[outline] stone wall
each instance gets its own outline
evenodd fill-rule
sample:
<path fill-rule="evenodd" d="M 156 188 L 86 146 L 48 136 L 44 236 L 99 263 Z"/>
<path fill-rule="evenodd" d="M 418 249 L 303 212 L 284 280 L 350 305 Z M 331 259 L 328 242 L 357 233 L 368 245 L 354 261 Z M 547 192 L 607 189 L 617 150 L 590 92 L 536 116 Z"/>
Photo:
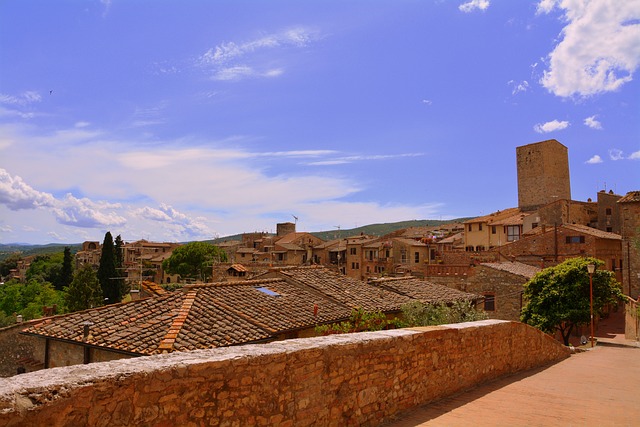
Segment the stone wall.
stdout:
<path fill-rule="evenodd" d="M 39 340 L 33 337 L 22 335 L 19 333 L 28 326 L 29 322 L 24 322 L 0 329 L 0 377 L 9 377 L 15 375 L 19 367 L 23 367 L 28 372 L 43 368 L 44 340 Z"/>
<path fill-rule="evenodd" d="M 162 355 L 51 369 L 0 380 L 0 426 L 70 426 L 205 425 L 366 426 L 378 425 L 399 413 L 505 375 L 555 362 L 569 356 L 569 350 L 545 334 L 522 323 L 492 320 L 434 327 L 339 335 Z"/>

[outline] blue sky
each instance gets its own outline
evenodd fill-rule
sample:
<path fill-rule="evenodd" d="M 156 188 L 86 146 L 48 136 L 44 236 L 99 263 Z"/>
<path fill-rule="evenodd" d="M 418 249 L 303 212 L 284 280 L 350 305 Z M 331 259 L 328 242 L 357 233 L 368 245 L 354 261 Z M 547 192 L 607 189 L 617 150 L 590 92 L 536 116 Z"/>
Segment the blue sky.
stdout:
<path fill-rule="evenodd" d="M 102 239 L 107 229 L 125 240 L 188 241 L 255 231 L 274 231 L 277 222 L 297 221 L 299 231 L 346 229 L 371 223 L 478 216 L 517 205 L 515 147 L 554 138 L 569 148 L 572 198 L 584 201 L 606 187 L 620 194 L 640 189 L 640 0 L 446 1 L 375 0 L 371 1 L 86 1 L 0 0 L 0 242 L 65 243 Z"/>

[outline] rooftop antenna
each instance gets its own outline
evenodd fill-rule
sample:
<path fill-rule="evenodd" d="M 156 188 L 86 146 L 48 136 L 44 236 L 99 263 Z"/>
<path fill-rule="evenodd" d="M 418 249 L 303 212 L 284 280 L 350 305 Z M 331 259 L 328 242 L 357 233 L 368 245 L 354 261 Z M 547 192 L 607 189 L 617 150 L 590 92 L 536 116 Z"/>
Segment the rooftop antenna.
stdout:
<path fill-rule="evenodd" d="M 297 226 L 297 222 L 299 218 L 295 215 L 292 214 L 292 217 L 294 218 L 294 222 Z"/>
<path fill-rule="evenodd" d="M 337 232 L 336 232 L 335 236 L 336 240 L 338 237 L 341 237 L 340 231 L 341 227 L 340 225 L 336 225 L 338 226 L 334 226 L 334 228 L 337 228 Z"/>

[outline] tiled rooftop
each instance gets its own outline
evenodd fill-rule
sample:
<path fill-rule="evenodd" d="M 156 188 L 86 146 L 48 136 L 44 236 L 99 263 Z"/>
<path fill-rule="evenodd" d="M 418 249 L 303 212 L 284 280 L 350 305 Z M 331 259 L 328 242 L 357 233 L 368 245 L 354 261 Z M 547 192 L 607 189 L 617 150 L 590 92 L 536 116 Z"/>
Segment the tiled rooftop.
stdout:
<path fill-rule="evenodd" d="M 483 298 L 478 295 L 461 291 L 442 285 L 435 284 L 413 277 L 402 277 L 398 278 L 386 278 L 373 280 L 369 282 L 378 287 L 392 291 L 412 299 L 416 299 L 426 304 L 433 304 L 450 303 L 461 300 L 466 301 L 473 301 Z"/>
<path fill-rule="evenodd" d="M 359 307 L 369 311 L 391 312 L 400 310 L 401 305 L 417 298 L 424 302 L 449 302 L 460 299 L 474 299 L 478 296 L 411 278 L 385 280 L 375 285 L 355 280 L 323 267 L 299 267 L 279 269 L 269 273 L 273 278 L 183 286 L 181 290 L 140 300 L 100 307 L 79 312 L 46 318 L 31 323 L 24 333 L 77 343 L 85 342 L 90 345 L 132 354 L 145 355 L 252 343 L 275 339 L 283 334 L 313 327 L 318 324 L 338 322 L 348 318 L 354 308 Z M 85 323 L 90 323 L 89 334 L 85 339 L 82 333 Z"/>
<path fill-rule="evenodd" d="M 618 203 L 640 202 L 640 191 L 629 191 L 625 196 L 618 200 Z"/>
<path fill-rule="evenodd" d="M 366 310 L 395 311 L 400 309 L 401 305 L 411 301 L 408 297 L 386 290 L 374 287 L 367 283 L 348 277 L 326 268 L 313 266 L 288 269 L 280 271 L 281 275 L 301 284 L 308 286 L 350 308 L 360 307 Z"/>
<path fill-rule="evenodd" d="M 531 266 L 523 263 L 517 262 L 500 262 L 498 263 L 483 263 L 480 265 L 499 270 L 504 271 L 530 279 L 536 274 L 542 270 L 537 267 Z"/>
<path fill-rule="evenodd" d="M 487 215 L 468 220 L 464 222 L 464 224 L 484 222 L 490 224 L 497 224 L 501 221 L 506 220 L 514 216 L 521 214 L 520 208 L 509 208 L 501 211 L 497 211 Z"/>

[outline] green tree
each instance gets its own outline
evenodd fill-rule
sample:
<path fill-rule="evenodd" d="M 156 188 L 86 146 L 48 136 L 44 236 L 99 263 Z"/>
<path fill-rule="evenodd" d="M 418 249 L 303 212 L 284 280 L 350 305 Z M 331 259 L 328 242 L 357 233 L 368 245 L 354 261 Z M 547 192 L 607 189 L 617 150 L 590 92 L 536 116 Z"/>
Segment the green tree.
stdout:
<path fill-rule="evenodd" d="M 72 261 L 71 248 L 67 246 L 64 250 L 63 257 L 63 261 L 60 273 L 56 281 L 54 282 L 54 286 L 56 290 L 62 290 L 66 287 L 72 282 L 73 278 L 73 266 Z"/>
<path fill-rule="evenodd" d="M 570 259 L 554 267 L 546 268 L 534 276 L 524 287 L 523 297 L 526 303 L 521 312 L 521 321 L 548 333 L 552 333 L 557 330 L 561 333 L 565 345 L 569 345 L 569 338 L 576 324 L 590 324 L 590 283 L 587 265 L 592 264 L 596 266 L 596 270 L 593 276 L 593 306 L 594 316 L 602 313 L 605 306 L 616 302 L 622 298 L 622 291 L 612 272 L 601 268 L 605 263 L 594 258 L 583 258 L 579 257 Z"/>
<path fill-rule="evenodd" d="M 117 279 L 119 275 L 116 269 L 116 263 L 114 242 L 111 233 L 107 232 L 104 238 L 97 275 L 105 300 L 107 304 L 120 303 L 122 296 Z"/>
<path fill-rule="evenodd" d="M 218 247 L 205 242 L 192 242 L 175 248 L 170 257 L 163 261 L 163 269 L 171 274 L 178 274 L 183 278 L 187 278 L 206 281 L 211 277 L 213 262 L 227 262 L 227 256 L 225 252 Z"/>
<path fill-rule="evenodd" d="M 18 253 L 13 253 L 5 259 L 0 262 L 0 277 L 4 277 L 8 276 L 11 270 L 17 268 L 18 262 L 22 260 L 22 256 Z"/>
<path fill-rule="evenodd" d="M 65 289 L 66 293 L 65 299 L 68 310 L 72 312 L 86 309 L 103 305 L 103 293 L 98 278 L 91 265 L 85 264 L 77 271 L 71 284 Z"/>
<path fill-rule="evenodd" d="M 395 322 L 393 321 L 387 320 L 386 316 L 381 311 L 371 312 L 366 312 L 361 307 L 353 310 L 348 320 L 338 323 L 317 326 L 315 329 L 318 334 L 324 335 L 350 333 L 368 331 L 377 331 L 395 327 Z"/>
<path fill-rule="evenodd" d="M 487 314 L 483 311 L 476 309 L 471 301 L 457 301 L 450 305 L 442 304 L 424 304 L 419 301 L 413 301 L 402 306 L 403 320 L 402 324 L 404 327 L 427 326 L 458 323 L 488 319 Z"/>
<path fill-rule="evenodd" d="M 51 284 L 47 282 L 41 283 L 33 279 L 24 284 L 16 281 L 11 281 L 0 287 L 0 310 L 7 316 L 14 316 L 14 314 L 21 314 L 27 320 L 41 317 L 43 314 L 43 307 L 57 305 L 59 313 L 64 311 L 64 302 L 63 293 L 55 290 Z"/>
<path fill-rule="evenodd" d="M 30 264 L 25 274 L 26 280 L 28 281 L 35 280 L 39 282 L 43 282 L 56 283 L 61 275 L 64 254 L 62 252 L 46 255 L 37 255 Z"/>

